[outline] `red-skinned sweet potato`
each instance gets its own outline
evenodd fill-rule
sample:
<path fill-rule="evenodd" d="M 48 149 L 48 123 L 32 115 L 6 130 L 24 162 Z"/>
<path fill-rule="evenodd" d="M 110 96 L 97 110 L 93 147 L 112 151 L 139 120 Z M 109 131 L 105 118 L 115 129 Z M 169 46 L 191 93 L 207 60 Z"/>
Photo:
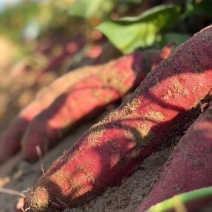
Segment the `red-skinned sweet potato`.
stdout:
<path fill-rule="evenodd" d="M 45 88 L 40 92 L 39 92 L 34 101 L 21 111 L 5 134 L 0 143 L 0 161 L 3 161 L 9 158 L 15 154 L 20 150 L 22 137 L 26 130 L 29 124 L 38 114 L 44 110 L 59 96 L 67 90 L 69 86 L 73 85 L 85 77 L 89 76 L 96 72 L 95 68 L 90 68 L 87 72 L 84 68 L 74 71 L 76 72 L 71 72 L 59 78 L 55 81 L 49 86 Z"/>
<path fill-rule="evenodd" d="M 25 137 L 24 151 L 27 158 L 33 160 L 38 157 L 35 151 L 35 146 L 40 145 L 43 150 L 45 145 L 49 147 L 53 145 L 55 140 L 58 141 L 58 134 L 63 135 L 63 128 L 72 127 L 68 126 L 73 124 L 100 106 L 102 107 L 106 105 L 110 102 L 114 101 L 122 97 L 127 92 L 134 87 L 138 86 L 141 80 L 144 79 L 148 72 L 154 68 L 158 63 L 169 55 L 171 48 L 168 46 L 161 50 L 163 51 L 153 50 L 139 51 L 110 62 L 103 65 L 84 67 L 69 73 L 59 78 L 44 90 L 38 94 L 37 98 L 26 108 L 20 113 L 9 129 L 0 143 L 0 161 L 4 161 L 15 154 L 20 150 L 22 137 L 32 120 L 39 114 L 46 109 L 44 113 L 37 118 L 30 128 L 30 132 Z M 44 138 L 50 145 L 43 144 L 43 133 L 45 134 Z M 37 135 L 33 138 L 30 134 L 34 134 L 34 129 Z M 105 97 L 98 101 L 98 95 Z M 85 107 L 83 112 L 78 106 Z M 28 135 L 33 139 L 28 141 Z M 70 104 L 72 109 L 67 111 Z M 48 110 L 47 108 L 54 102 L 54 103 Z M 36 127 L 40 124 L 44 127 Z M 78 114 L 75 118 L 75 113 Z M 44 123 L 48 125 L 43 126 Z M 76 104 L 81 104 L 81 106 Z M 47 122 L 52 122 L 48 124 Z"/>
<path fill-rule="evenodd" d="M 154 186 L 150 193 L 143 202 L 137 211 L 142 212 L 146 210 L 151 207 L 151 206 L 170 198 L 177 194 L 186 192 L 205 187 L 212 186 L 212 170 L 211 166 L 212 162 L 212 104 L 211 107 L 207 109 L 207 111 L 200 115 L 198 119 L 190 126 L 188 130 L 174 150 L 169 159 L 165 165 L 163 170 L 157 182 Z M 187 209 L 190 211 L 195 211 L 204 203 L 198 202 L 198 204 L 190 204 Z"/>
<path fill-rule="evenodd" d="M 63 48 L 60 54 L 53 58 L 51 58 L 51 59 L 44 69 L 36 78 L 36 83 L 38 83 L 47 72 L 58 70 L 61 66 L 61 65 L 67 58 L 72 56 L 78 52 L 81 49 L 85 46 L 86 42 L 86 41 L 85 37 L 79 35 L 73 38 L 68 42 L 67 43 L 62 45 L 63 47 Z M 52 47 L 53 49 L 53 46 Z"/>
<path fill-rule="evenodd" d="M 83 79 L 68 89 L 64 94 L 59 97 L 44 111 L 35 118 L 29 126 L 23 138 L 22 147 L 24 158 L 30 161 L 34 161 L 38 159 L 38 156 L 36 150 L 36 146 L 39 146 L 43 153 L 45 152 L 61 140 L 61 137 L 82 119 L 86 117 L 91 117 L 103 109 L 109 103 L 116 101 L 122 97 L 131 89 L 139 84 L 144 79 L 146 75 L 151 69 L 151 67 L 141 68 L 145 62 L 149 62 L 150 66 L 155 66 L 162 58 L 159 53 L 159 51 L 154 51 L 141 52 L 136 52 L 114 62 L 109 63 L 98 72 Z M 164 56 L 162 57 L 167 57 L 167 53 L 169 54 L 170 47 Z M 164 48 L 161 55 L 165 50 Z M 145 60 L 148 54 L 148 58 Z"/>
<path fill-rule="evenodd" d="M 200 100 L 204 98 L 211 88 L 212 70 L 212 42 L 211 38 L 212 34 L 212 27 L 208 27 L 197 34 L 195 36 L 175 50 L 168 58 L 160 63 L 153 72 L 148 75 L 136 90 L 129 100 L 123 104 L 103 120 L 94 126 L 79 138 L 76 144 L 55 161 L 48 171 L 41 177 L 25 198 L 24 203 L 24 208 L 29 208 L 29 211 L 60 211 L 67 207 L 74 207 L 87 202 L 103 192 L 107 187 L 120 183 L 122 179 L 133 171 L 136 166 L 157 149 L 160 145 L 167 137 L 178 129 L 182 130 L 184 124 L 188 122 L 191 117 L 190 110 L 197 105 Z"/>

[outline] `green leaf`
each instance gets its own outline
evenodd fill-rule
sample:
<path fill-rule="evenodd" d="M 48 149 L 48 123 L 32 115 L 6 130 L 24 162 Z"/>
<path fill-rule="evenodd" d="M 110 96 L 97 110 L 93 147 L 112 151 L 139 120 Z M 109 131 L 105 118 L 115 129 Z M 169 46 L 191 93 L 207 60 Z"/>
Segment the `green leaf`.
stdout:
<path fill-rule="evenodd" d="M 91 19 L 89 18 L 96 17 L 100 18 L 103 16 L 108 13 L 110 13 L 114 6 L 114 0 L 106 0 L 108 1 L 102 0 L 94 0 L 90 1 L 86 0 L 78 0 L 73 3 L 69 11 L 69 13 L 70 15 L 82 17 L 86 19 Z"/>
<path fill-rule="evenodd" d="M 128 17 L 117 20 L 113 20 L 104 22 L 97 27 L 97 29 L 106 35 L 112 44 L 116 46 L 119 50 L 126 54 L 131 52 L 138 48 L 145 48 L 154 44 L 160 34 L 164 30 L 166 30 L 171 27 L 179 14 L 180 8 L 176 6 L 168 5 L 161 5 L 146 11 L 139 16 L 135 17 Z"/>
<path fill-rule="evenodd" d="M 211 199 L 212 195 L 212 187 L 205 187 L 207 188 L 203 188 L 195 190 L 181 194 L 175 196 L 162 202 L 155 205 L 149 208 L 146 212 L 159 212 L 174 211 L 180 211 L 180 207 L 179 209 L 178 206 L 183 206 L 187 203 L 195 202 L 196 200 L 207 199 L 209 196 Z"/>

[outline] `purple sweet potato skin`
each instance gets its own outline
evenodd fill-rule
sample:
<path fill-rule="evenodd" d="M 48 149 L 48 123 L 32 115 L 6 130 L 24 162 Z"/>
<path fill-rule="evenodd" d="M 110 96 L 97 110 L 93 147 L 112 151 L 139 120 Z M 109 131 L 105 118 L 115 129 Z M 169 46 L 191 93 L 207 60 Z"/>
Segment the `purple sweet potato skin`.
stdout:
<path fill-rule="evenodd" d="M 108 103 L 116 100 L 122 97 L 127 92 L 134 87 L 136 87 L 145 77 L 158 63 L 169 55 L 171 49 L 168 46 L 161 50 L 149 50 L 142 52 L 136 52 L 105 64 L 104 65 L 90 66 L 78 69 L 63 76 L 58 79 L 49 86 L 41 91 L 33 102 L 23 110 L 21 112 L 1 140 L 0 145 L 0 161 L 4 161 L 20 151 L 22 138 L 34 118 L 44 111 L 43 115 L 39 116 L 35 121 L 30 128 L 29 136 L 32 137 L 30 133 L 34 134 L 35 129 L 39 135 L 34 135 L 34 141 L 28 141 L 27 135 L 26 135 L 23 143 L 27 143 L 24 147 L 24 152 L 28 151 L 28 148 L 33 150 L 26 153 L 26 158 L 34 160 L 37 158 L 37 153 L 35 157 L 35 145 L 41 146 L 41 148 L 46 150 L 44 147 L 50 148 L 56 141 L 60 140 L 64 132 L 64 128 L 71 127 L 74 122 L 78 120 L 72 116 L 68 123 L 65 124 L 65 122 L 72 112 L 76 112 L 78 108 L 74 107 L 68 112 L 63 113 L 69 106 L 69 104 L 76 100 L 82 103 L 83 98 L 88 98 L 90 95 L 93 99 L 94 94 L 88 94 L 88 88 L 84 94 L 77 92 L 81 97 L 80 101 L 78 97 L 71 100 L 72 96 L 68 94 L 78 87 L 88 86 L 93 87 L 92 82 L 86 82 L 86 78 L 98 82 L 97 78 L 104 73 L 107 74 L 104 80 L 109 80 L 112 82 L 120 80 L 120 83 L 127 79 L 120 79 L 124 72 L 130 76 L 124 89 L 113 97 L 110 96 L 112 95 L 108 90 L 108 94 L 103 94 L 106 100 L 102 106 L 102 102 L 93 107 L 104 106 Z M 100 90 L 99 95 L 103 89 L 102 85 L 108 87 L 112 83 L 108 82 L 102 82 L 101 86 L 92 89 L 96 94 Z M 46 126 L 44 131 L 39 125 L 45 125 L 48 121 L 53 122 L 59 121 L 59 126 L 55 128 L 50 125 Z M 61 111 L 54 120 L 50 120 L 58 108 L 58 104 L 61 105 L 63 100 L 64 105 Z M 43 141 L 42 137 L 44 133 L 46 137 L 43 140 L 48 140 L 50 145 L 42 145 Z M 80 118 L 88 114 L 82 112 L 79 118 Z M 25 146 L 29 143 L 32 143 L 32 146 Z M 32 158 L 27 156 L 32 153 Z M 62 120 L 65 114 L 66 120 Z M 33 144 L 36 139 L 37 143 Z M 54 105 L 50 106 L 53 103 L 54 101 Z"/>
<path fill-rule="evenodd" d="M 190 122 L 191 115 L 190 110 L 197 105 L 200 100 L 204 98 L 211 89 L 212 69 L 212 42 L 211 38 L 212 34 L 212 27 L 208 27 L 200 32 L 173 52 L 170 57 L 160 63 L 153 72 L 148 75 L 136 90 L 129 100 L 123 104 L 102 121 L 95 125 L 83 135 L 79 138 L 78 142 L 59 158 L 39 180 L 26 197 L 25 203 L 25 207 L 29 207 L 33 211 L 62 210 L 67 206 L 71 208 L 87 202 L 103 192 L 110 186 L 120 183 L 122 179 L 133 171 L 135 167 L 158 148 L 162 141 L 166 140 L 167 136 L 177 130 L 176 126 L 182 130 L 184 124 Z"/>
<path fill-rule="evenodd" d="M 212 162 L 212 106 L 209 108 L 199 116 L 199 117 L 189 128 L 186 133 L 177 145 L 169 159 L 166 164 L 157 182 L 154 186 L 150 193 L 146 198 L 136 212 L 141 212 L 145 211 L 151 207 L 151 206 L 170 198 L 178 194 L 191 191 L 197 189 L 212 186 L 212 170 L 211 166 Z M 198 204 L 193 203 L 188 206 L 188 211 L 197 211 L 198 208 L 204 206 L 205 202 L 198 202 Z"/>

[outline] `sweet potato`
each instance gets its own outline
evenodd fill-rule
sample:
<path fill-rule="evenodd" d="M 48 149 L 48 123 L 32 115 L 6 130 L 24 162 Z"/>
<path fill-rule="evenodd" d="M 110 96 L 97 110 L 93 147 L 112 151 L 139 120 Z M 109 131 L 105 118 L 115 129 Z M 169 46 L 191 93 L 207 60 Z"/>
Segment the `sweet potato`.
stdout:
<path fill-rule="evenodd" d="M 198 119 L 191 125 L 186 133 L 177 145 L 166 164 L 157 182 L 154 186 L 150 193 L 143 202 L 137 212 L 142 212 L 148 209 L 149 207 L 174 196 L 174 195 L 186 192 L 205 187 L 212 186 L 212 170 L 211 166 L 212 162 L 212 105 L 207 111 L 200 115 Z M 193 211 L 197 207 L 196 203 L 189 206 L 189 211 Z"/>
<path fill-rule="evenodd" d="M 24 199 L 24 208 L 29 208 L 29 211 L 60 211 L 65 208 L 71 208 L 85 203 L 105 191 L 106 188 L 120 183 L 124 176 L 131 174 L 134 169 L 139 164 L 147 157 L 155 151 L 168 136 L 178 130 L 183 130 L 184 123 L 188 123 L 192 115 L 189 111 L 195 107 L 202 98 L 208 93 L 211 88 L 212 70 L 212 27 L 208 27 L 197 34 L 195 36 L 175 50 L 167 59 L 162 61 L 141 83 L 129 100 L 124 103 L 100 122 L 95 125 L 81 136 L 75 145 L 68 150 L 57 160 L 53 164 L 43 176 L 42 176 Z"/>
<path fill-rule="evenodd" d="M 52 108 L 46 110 L 43 115 L 39 116 L 30 128 L 29 136 L 32 137 L 33 131 L 36 130 L 37 135 L 33 138 L 33 141 L 28 141 L 27 134 L 24 143 L 24 152 L 29 155 L 29 154 L 33 153 L 31 157 L 26 156 L 30 159 L 35 159 L 35 151 L 34 146 L 39 145 L 43 146 L 42 133 L 45 133 L 45 140 L 50 140 L 57 134 L 55 138 L 58 138 L 58 132 L 63 132 L 62 128 L 67 127 L 77 121 L 85 115 L 89 113 L 88 108 L 92 111 L 97 107 L 106 105 L 108 103 L 122 97 L 127 92 L 134 87 L 138 86 L 140 82 L 147 74 L 153 68 L 163 59 L 169 55 L 171 48 L 168 46 L 161 50 L 163 51 L 153 50 L 139 51 L 102 65 L 85 67 L 66 74 L 58 79 L 45 89 L 39 93 L 36 99 L 26 108 L 20 113 L 9 129 L 0 143 L 0 161 L 3 161 L 17 153 L 21 147 L 21 140 L 27 128 L 33 119 L 52 104 L 57 97 L 59 99 L 50 107 Z M 37 127 L 40 123 L 39 119 L 45 122 L 50 121 L 49 125 L 45 126 L 41 123 L 44 128 L 40 127 Z M 57 126 L 51 126 L 54 121 L 58 121 Z M 71 104 L 72 110 L 66 111 Z M 86 111 L 78 111 L 82 109 L 83 106 Z M 78 116 L 73 115 L 70 113 L 76 113 Z M 98 95 L 100 95 L 100 99 L 98 103 Z M 33 150 L 28 152 L 28 148 Z M 38 139 L 35 143 L 35 137 Z M 32 127 L 36 125 L 36 129 Z M 76 89 L 82 89 L 80 91 Z M 64 112 L 66 113 L 64 118 Z M 57 116 L 54 119 L 53 116 Z M 51 127 L 57 127 L 54 129 Z"/>
<path fill-rule="evenodd" d="M 138 69 L 144 64 L 143 60 L 148 53 L 151 66 L 156 64 L 163 58 L 159 56 L 159 52 L 147 51 L 144 55 L 140 52 L 136 52 L 117 61 L 109 64 L 97 73 L 83 79 L 68 89 L 64 94 L 59 97 L 45 110 L 36 117 L 29 126 L 23 138 L 22 147 L 25 159 L 31 161 L 35 161 L 38 157 L 36 150 L 36 146 L 39 146 L 43 153 L 56 144 L 66 132 L 83 118 L 88 116 L 90 117 L 102 109 L 109 103 L 116 101 L 126 94 L 130 89 L 138 85 L 141 81 L 151 69 L 151 67 L 143 69 L 144 68 Z M 132 68 L 132 64 L 136 67 L 134 71 Z"/>
<path fill-rule="evenodd" d="M 39 92 L 34 101 L 21 111 L 5 134 L 0 143 L 0 161 L 3 161 L 9 158 L 15 154 L 20 150 L 22 137 L 27 128 L 29 124 L 34 118 L 36 116 L 41 112 L 47 108 L 54 100 L 69 88 L 69 86 L 73 85 L 85 77 L 91 75 L 97 71 L 93 68 L 88 68 L 90 69 L 83 68 L 67 74 L 59 78 L 55 81 L 49 86 L 45 88 L 40 92 Z"/>
<path fill-rule="evenodd" d="M 53 58 L 51 58 L 51 59 L 47 65 L 44 69 L 37 77 L 36 81 L 39 82 L 39 80 L 41 80 L 43 76 L 44 75 L 48 72 L 58 70 L 61 66 L 61 65 L 65 60 L 67 58 L 72 56 L 78 52 L 78 51 L 84 47 L 86 43 L 86 39 L 82 36 L 78 35 L 70 40 L 70 41 L 65 44 L 63 44 L 63 48 L 60 54 Z"/>

